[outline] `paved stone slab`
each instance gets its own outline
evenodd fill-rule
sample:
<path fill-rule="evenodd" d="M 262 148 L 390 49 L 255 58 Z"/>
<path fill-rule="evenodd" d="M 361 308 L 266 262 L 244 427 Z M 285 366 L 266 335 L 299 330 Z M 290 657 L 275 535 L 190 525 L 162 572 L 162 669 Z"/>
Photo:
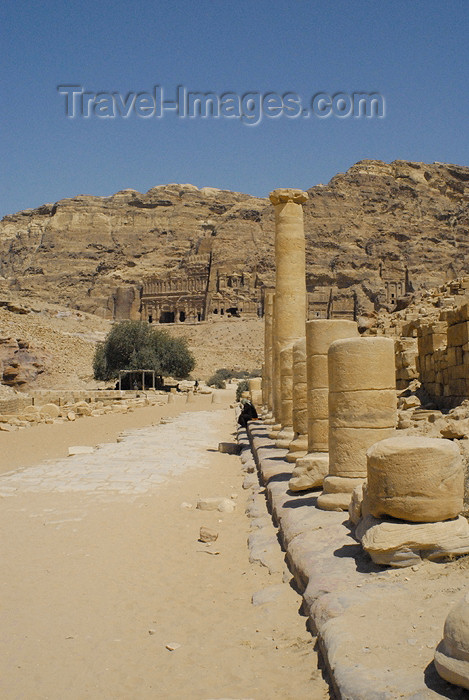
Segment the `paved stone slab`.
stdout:
<path fill-rule="evenodd" d="M 218 419 L 216 412 L 206 411 L 194 413 L 184 413 L 174 418 L 170 424 L 149 427 L 124 432 L 117 443 L 103 444 L 89 454 L 76 454 L 63 459 L 50 460 L 39 465 L 4 474 L 0 478 L 0 497 L 10 497 L 19 492 L 87 492 L 91 494 L 136 495 L 146 493 L 169 477 L 179 474 L 195 465 L 194 456 L 197 452 L 197 467 L 208 465 L 208 460 L 203 457 L 207 445 L 212 441 L 216 450 L 219 438 L 217 426 Z M 205 431 L 200 431 L 201 412 Z M 185 435 L 185 440 L 180 440 L 181 430 Z"/>

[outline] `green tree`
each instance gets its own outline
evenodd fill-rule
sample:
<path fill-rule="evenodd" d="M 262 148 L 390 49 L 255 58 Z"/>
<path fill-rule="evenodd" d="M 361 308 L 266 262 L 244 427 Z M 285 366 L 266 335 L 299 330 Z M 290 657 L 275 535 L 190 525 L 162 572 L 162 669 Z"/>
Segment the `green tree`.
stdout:
<path fill-rule="evenodd" d="M 113 326 L 103 343 L 98 344 L 94 355 L 93 368 L 95 379 L 107 380 L 117 378 L 119 370 L 145 369 L 154 370 L 158 376 L 172 375 L 178 378 L 183 378 L 188 376 L 195 366 L 195 360 L 187 345 L 187 340 L 172 337 L 164 330 L 155 328 L 143 321 L 123 321 Z"/>

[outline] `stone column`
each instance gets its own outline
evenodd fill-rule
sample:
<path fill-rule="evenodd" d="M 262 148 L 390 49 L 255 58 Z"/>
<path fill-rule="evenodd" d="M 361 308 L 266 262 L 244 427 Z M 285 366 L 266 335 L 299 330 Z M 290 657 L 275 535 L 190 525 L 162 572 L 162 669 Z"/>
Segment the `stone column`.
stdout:
<path fill-rule="evenodd" d="M 318 498 L 317 506 L 325 510 L 347 510 L 353 489 L 367 478 L 367 451 L 374 443 L 389 437 L 394 433 L 397 420 L 397 405 L 395 389 L 394 340 L 383 336 L 338 340 L 331 344 L 328 354 L 329 400 L 329 473 L 323 481 L 323 492 Z"/>
<path fill-rule="evenodd" d="M 258 377 L 248 380 L 250 398 L 257 411 L 260 411 L 261 406 L 262 402 L 262 379 Z"/>
<path fill-rule="evenodd" d="M 266 418 L 270 418 L 272 410 L 272 332 L 273 316 L 274 294 L 274 290 L 269 290 L 265 292 L 264 311 L 264 377 L 263 385 L 264 395 L 264 401 L 267 413 Z"/>
<path fill-rule="evenodd" d="M 262 403 L 263 411 L 265 411 L 266 403 L 267 405 L 266 390 L 266 379 L 265 362 L 262 362 L 261 367 L 262 389 Z"/>
<path fill-rule="evenodd" d="M 289 443 L 293 438 L 291 389 L 286 390 L 285 406 L 278 379 L 281 351 L 303 337 L 305 332 L 306 308 L 305 245 L 302 204 L 308 199 L 307 193 L 297 189 L 276 189 L 269 195 L 275 211 L 275 246 L 276 278 L 274 312 L 273 358 L 275 391 L 274 401 L 275 417 L 280 419 L 282 429 L 277 438 L 284 442 L 288 439 Z M 289 379 L 285 378 L 284 385 L 292 382 L 291 374 Z"/>
<path fill-rule="evenodd" d="M 293 343 L 293 423 L 294 439 L 289 445 L 289 451 L 285 459 L 289 462 L 296 462 L 298 458 L 306 456 L 308 448 L 308 431 L 307 408 L 307 384 L 306 361 L 306 339 L 305 337 Z"/>
<path fill-rule="evenodd" d="M 280 351 L 280 392 L 281 396 L 280 413 L 280 420 L 282 428 L 278 433 L 275 440 L 275 446 L 281 448 L 288 448 L 294 436 L 293 425 L 293 344 L 289 344 Z"/>
<path fill-rule="evenodd" d="M 281 422 L 281 398 L 280 375 L 280 353 L 276 343 L 277 333 L 277 320 L 278 316 L 277 309 L 277 296 L 274 292 L 273 298 L 272 317 L 272 380 L 271 384 L 272 406 L 273 419 L 266 421 L 271 424 L 271 431 L 268 436 L 273 439 L 276 438 L 282 427 Z"/>
<path fill-rule="evenodd" d="M 328 442 L 329 422 L 328 395 L 329 384 L 328 377 L 328 350 L 332 342 L 339 339 L 354 337 L 358 337 L 358 330 L 356 322 L 348 320 L 334 319 L 315 319 L 306 322 L 306 363 L 307 385 L 307 433 L 308 439 L 307 450 L 308 454 L 297 459 L 295 468 L 289 485 L 291 490 L 298 491 L 322 487 L 322 483 L 329 470 Z"/>

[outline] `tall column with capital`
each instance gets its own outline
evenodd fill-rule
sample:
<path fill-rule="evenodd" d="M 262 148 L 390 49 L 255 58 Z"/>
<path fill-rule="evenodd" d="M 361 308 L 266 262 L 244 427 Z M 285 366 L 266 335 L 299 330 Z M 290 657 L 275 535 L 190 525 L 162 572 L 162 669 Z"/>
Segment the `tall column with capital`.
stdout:
<path fill-rule="evenodd" d="M 274 312 L 273 363 L 274 371 L 278 373 L 280 368 L 280 352 L 305 336 L 306 311 L 307 303 L 305 265 L 305 242 L 302 205 L 308 198 L 308 194 L 300 189 L 275 189 L 269 196 L 275 211 L 275 246 L 276 278 Z M 282 381 L 273 376 L 275 418 L 281 423 L 281 430 L 276 436 L 276 446 L 287 448 L 294 437 L 293 426 L 292 401 L 292 373 L 282 376 Z"/>

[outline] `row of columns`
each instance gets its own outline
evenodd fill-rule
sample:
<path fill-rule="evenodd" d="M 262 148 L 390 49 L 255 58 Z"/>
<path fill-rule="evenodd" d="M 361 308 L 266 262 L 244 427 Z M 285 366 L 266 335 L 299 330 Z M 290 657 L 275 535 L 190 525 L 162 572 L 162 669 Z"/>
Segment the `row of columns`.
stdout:
<path fill-rule="evenodd" d="M 271 423 L 271 435 L 279 447 L 288 447 L 286 460 L 295 464 L 289 486 L 292 491 L 322 486 L 323 490 L 317 499 L 317 507 L 327 510 L 349 510 L 350 520 L 355 526 L 354 535 L 376 564 L 399 567 L 417 564 L 425 557 L 433 560 L 469 554 L 469 522 L 460 514 L 464 506 L 464 468 L 459 448 L 451 440 L 395 435 L 397 416 L 395 383 L 394 340 L 383 337 L 359 337 L 357 323 L 345 320 L 306 320 L 303 222 L 301 206 L 308 196 L 299 190 L 276 190 L 269 196 L 275 208 L 276 236 L 276 288 L 266 296 L 264 386 L 265 421 Z M 435 651 L 434 663 L 439 676 L 455 685 L 469 689 L 469 593 L 447 616 L 442 640 Z"/>
<path fill-rule="evenodd" d="M 295 464 L 291 485 L 293 490 L 323 485 L 323 492 L 318 499 L 318 506 L 327 509 L 347 509 L 353 488 L 366 478 L 366 450 L 375 442 L 391 435 L 395 431 L 396 409 L 393 340 L 385 338 L 361 338 L 355 321 L 323 319 L 307 321 L 307 306 L 305 256 L 305 242 L 302 205 L 308 198 L 307 193 L 296 189 L 276 189 L 269 195 L 275 211 L 275 252 L 276 270 L 275 289 L 265 292 L 265 352 L 263 398 L 266 411 L 264 421 L 270 425 L 269 437 L 275 440 L 275 446 L 289 449 L 285 460 Z"/>

